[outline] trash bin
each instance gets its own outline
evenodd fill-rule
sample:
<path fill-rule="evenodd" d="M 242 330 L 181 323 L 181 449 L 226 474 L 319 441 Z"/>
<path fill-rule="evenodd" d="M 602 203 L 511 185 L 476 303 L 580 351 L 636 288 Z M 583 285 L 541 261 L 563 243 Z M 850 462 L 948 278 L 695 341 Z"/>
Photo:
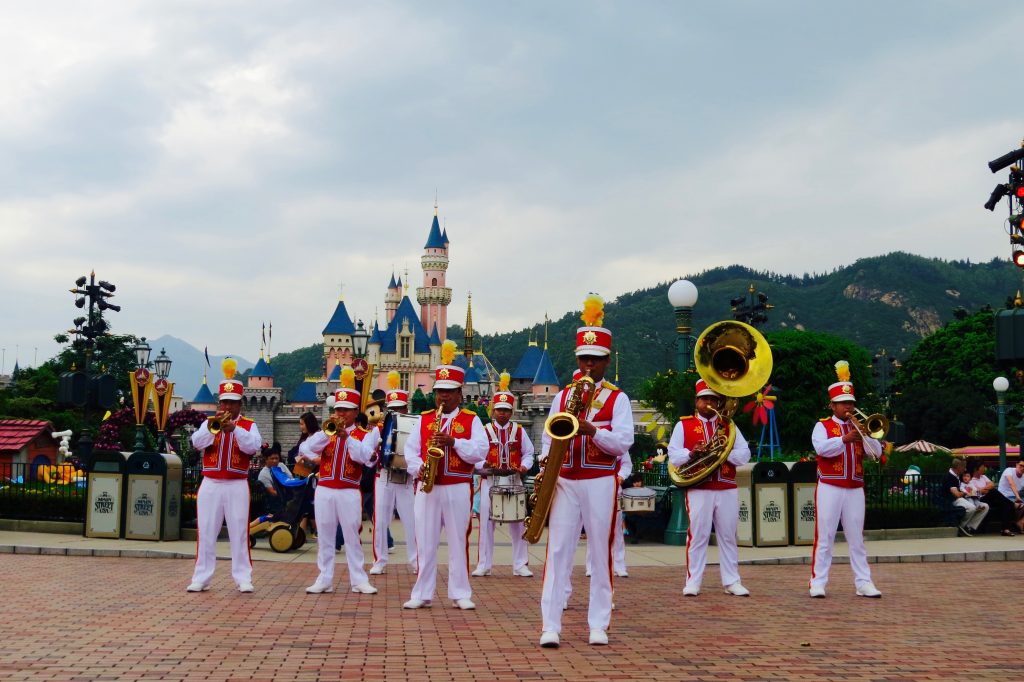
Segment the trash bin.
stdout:
<path fill-rule="evenodd" d="M 738 503 L 737 546 L 752 547 L 754 542 L 752 479 L 752 474 L 755 464 L 748 464 L 737 467 L 736 476 Z"/>
<path fill-rule="evenodd" d="M 794 462 L 790 472 L 790 529 L 791 545 L 812 545 L 814 541 L 816 524 L 815 494 L 817 482 L 817 464 L 813 461 Z"/>
<path fill-rule="evenodd" d="M 182 479 L 182 463 L 178 455 L 150 452 L 135 452 L 127 460 L 127 499 L 125 528 L 125 539 L 162 540 L 180 540 L 180 522 Z"/>
<path fill-rule="evenodd" d="M 788 493 L 789 469 L 784 463 L 777 461 L 763 461 L 755 464 L 752 471 L 753 489 L 754 542 L 756 546 L 785 546 L 789 544 Z"/>
<path fill-rule="evenodd" d="M 87 488 L 85 537 L 120 538 L 123 534 L 123 520 L 124 478 L 126 470 L 127 453 L 110 450 L 94 450 L 87 471 Z"/>

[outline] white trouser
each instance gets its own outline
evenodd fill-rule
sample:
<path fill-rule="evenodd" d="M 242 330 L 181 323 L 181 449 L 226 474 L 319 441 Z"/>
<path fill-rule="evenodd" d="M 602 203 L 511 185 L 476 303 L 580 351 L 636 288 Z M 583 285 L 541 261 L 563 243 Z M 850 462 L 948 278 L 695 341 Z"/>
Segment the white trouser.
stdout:
<path fill-rule="evenodd" d="M 737 489 L 720 490 L 686 489 L 685 500 L 689 521 L 686 549 L 687 573 L 685 586 L 700 590 L 707 559 L 707 550 L 713 524 L 716 534 L 722 585 L 727 586 L 739 581 L 737 538 L 738 514 L 739 514 Z"/>
<path fill-rule="evenodd" d="M 624 516 L 622 512 L 619 512 L 614 527 L 615 533 L 611 548 L 613 570 L 617 573 L 627 573 L 625 558 L 624 525 Z M 586 556 L 586 567 L 587 573 L 591 573 L 593 568 L 592 561 L 592 544 L 588 542 Z M 567 598 L 571 591 L 571 583 L 567 591 Z"/>
<path fill-rule="evenodd" d="M 333 586 L 336 548 L 335 547 L 337 530 L 340 525 L 343 535 L 351 587 L 369 582 L 363 564 L 364 559 L 360 536 L 360 529 L 362 518 L 361 492 L 357 489 L 337 489 L 319 485 L 316 490 L 314 500 L 314 509 L 318 535 L 317 564 L 320 572 L 317 580 Z"/>
<path fill-rule="evenodd" d="M 437 557 L 442 524 L 447 534 L 448 558 L 448 597 L 453 600 L 470 599 L 472 592 L 469 580 L 468 555 L 469 538 L 471 527 L 472 485 L 468 482 L 445 485 L 435 485 L 429 494 L 418 489 L 415 498 L 415 528 L 417 548 L 418 574 L 410 598 L 426 601 L 432 600 L 436 591 Z"/>
<path fill-rule="evenodd" d="M 828 581 L 835 537 L 841 520 L 848 546 L 850 564 L 854 574 L 855 587 L 871 582 L 871 577 L 863 535 L 865 511 L 865 492 L 863 488 L 844 488 L 819 481 L 815 491 L 816 514 L 815 538 L 810 586 L 824 588 Z"/>
<path fill-rule="evenodd" d="M 978 529 L 989 510 L 989 505 L 983 502 L 971 500 L 964 498 L 958 498 L 952 503 L 956 506 L 964 508 L 967 512 L 964 518 L 962 525 L 973 531 Z"/>
<path fill-rule="evenodd" d="M 489 477 L 484 477 L 481 484 L 479 518 L 478 568 L 491 569 L 493 564 L 494 533 L 497 522 L 491 519 L 490 514 L 491 509 L 490 496 L 491 483 Z M 523 538 L 524 522 L 501 524 L 506 526 L 511 537 L 513 552 L 512 567 L 516 569 L 526 567 L 528 563 L 528 556 L 527 541 Z"/>
<path fill-rule="evenodd" d="M 250 493 L 247 479 L 225 479 L 203 478 L 197 496 L 197 553 L 192 581 L 208 585 L 214 573 L 216 560 L 216 543 L 222 525 L 226 524 L 230 542 L 233 580 L 239 585 L 252 582 L 252 566 L 250 557 L 248 532 Z"/>
<path fill-rule="evenodd" d="M 414 479 L 410 476 L 406 484 L 392 484 L 387 481 L 387 472 L 382 470 L 375 482 L 375 491 L 373 529 L 373 551 L 375 564 L 383 566 L 388 563 L 387 533 L 396 508 L 403 527 L 406 540 L 408 562 L 411 567 L 416 567 L 417 546 L 415 533 L 414 510 Z"/>
<path fill-rule="evenodd" d="M 581 524 L 587 535 L 587 544 L 593 546 L 593 568 L 590 583 L 588 622 L 591 629 L 607 630 L 610 622 L 612 599 L 612 571 L 610 551 L 616 510 L 617 478 L 611 475 L 593 479 L 570 480 L 559 476 L 549 516 L 548 541 L 541 606 L 544 631 L 560 632 L 563 606 L 571 576 L 575 549 L 578 544 Z"/>

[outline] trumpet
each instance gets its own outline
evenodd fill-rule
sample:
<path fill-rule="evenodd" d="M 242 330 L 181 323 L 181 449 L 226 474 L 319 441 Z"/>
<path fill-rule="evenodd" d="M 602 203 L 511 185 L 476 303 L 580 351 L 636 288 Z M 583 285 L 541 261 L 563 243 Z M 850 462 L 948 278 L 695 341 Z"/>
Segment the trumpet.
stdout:
<path fill-rule="evenodd" d="M 431 492 L 435 481 L 440 463 L 444 456 L 444 450 L 436 445 L 435 438 L 439 432 L 443 406 L 439 406 L 436 411 L 434 417 L 434 421 L 431 425 L 431 436 L 426 450 L 426 454 L 421 472 L 421 482 L 420 489 L 425 493 Z"/>
<path fill-rule="evenodd" d="M 338 432 L 341 427 L 338 419 L 332 416 L 323 422 L 322 430 L 328 437 L 334 437 Z"/>
<path fill-rule="evenodd" d="M 219 412 L 208 418 L 207 424 L 208 430 L 211 434 L 216 435 L 220 433 L 225 422 L 231 419 L 230 413 L 226 412 Z"/>

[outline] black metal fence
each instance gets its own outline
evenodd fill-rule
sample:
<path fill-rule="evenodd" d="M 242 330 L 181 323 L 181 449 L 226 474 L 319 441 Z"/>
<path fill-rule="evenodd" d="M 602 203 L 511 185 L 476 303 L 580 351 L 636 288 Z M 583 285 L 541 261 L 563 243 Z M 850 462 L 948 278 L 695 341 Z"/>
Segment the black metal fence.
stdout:
<path fill-rule="evenodd" d="M 53 466 L 17 463 L 0 463 L 0 518 L 24 520 L 65 521 L 84 522 L 86 493 L 84 474 L 70 466 Z"/>

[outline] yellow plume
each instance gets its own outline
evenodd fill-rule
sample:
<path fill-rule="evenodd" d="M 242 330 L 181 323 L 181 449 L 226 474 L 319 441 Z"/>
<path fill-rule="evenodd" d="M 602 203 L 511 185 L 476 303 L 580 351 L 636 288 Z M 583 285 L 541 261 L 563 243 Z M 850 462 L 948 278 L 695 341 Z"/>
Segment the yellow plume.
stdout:
<path fill-rule="evenodd" d="M 848 361 L 842 360 L 835 363 L 836 374 L 839 381 L 844 382 L 850 381 L 850 373 Z"/>
<path fill-rule="evenodd" d="M 604 303 L 600 296 L 596 294 L 589 294 L 585 299 L 581 319 L 586 326 L 601 326 L 603 322 L 604 310 Z"/>
<path fill-rule="evenodd" d="M 509 372 L 502 372 L 499 377 L 499 391 L 503 392 L 508 391 L 509 386 L 511 378 Z"/>
<path fill-rule="evenodd" d="M 441 364 L 446 365 L 451 365 L 454 360 L 456 345 L 454 341 L 450 340 L 446 340 L 442 345 L 441 352 Z"/>
<path fill-rule="evenodd" d="M 222 369 L 225 379 L 233 379 L 237 371 L 237 362 L 234 358 L 227 357 L 222 362 Z"/>
<path fill-rule="evenodd" d="M 401 377 L 399 371 L 392 370 L 387 374 L 388 387 L 391 389 L 395 389 L 399 388 L 400 384 Z"/>
<path fill-rule="evenodd" d="M 340 376 L 340 388 L 353 389 L 355 388 L 355 375 L 354 371 L 351 367 L 347 366 L 342 369 Z"/>

